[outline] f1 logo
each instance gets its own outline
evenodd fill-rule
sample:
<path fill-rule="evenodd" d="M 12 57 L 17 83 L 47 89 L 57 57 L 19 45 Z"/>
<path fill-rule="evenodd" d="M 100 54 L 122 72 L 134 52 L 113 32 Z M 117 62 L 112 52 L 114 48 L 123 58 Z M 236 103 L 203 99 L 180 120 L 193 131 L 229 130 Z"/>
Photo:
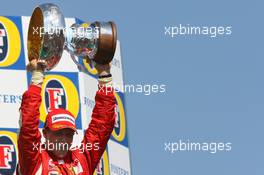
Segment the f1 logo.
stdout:
<path fill-rule="evenodd" d="M 9 162 L 12 162 L 12 154 L 14 151 L 14 147 L 13 145 L 1 144 L 0 145 L 0 169 L 11 169 L 11 166 Z"/>
<path fill-rule="evenodd" d="M 1 53 L 2 55 L 3 51 L 1 48 L 2 47 L 4 46 L 4 42 L 3 37 L 5 37 L 6 36 L 5 31 L 4 29 L 0 29 L 0 55 Z"/>
<path fill-rule="evenodd" d="M 49 112 L 55 109 L 58 109 L 61 104 L 62 106 L 62 97 L 64 94 L 64 90 L 61 88 L 47 88 L 46 90 L 48 94 L 49 101 L 49 105 L 48 110 Z"/>

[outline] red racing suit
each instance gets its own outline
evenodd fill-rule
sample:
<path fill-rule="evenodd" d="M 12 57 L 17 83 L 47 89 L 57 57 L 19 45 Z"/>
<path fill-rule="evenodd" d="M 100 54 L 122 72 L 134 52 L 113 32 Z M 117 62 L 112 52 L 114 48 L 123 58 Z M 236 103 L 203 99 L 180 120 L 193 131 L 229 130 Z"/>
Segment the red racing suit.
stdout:
<path fill-rule="evenodd" d="M 112 90 L 108 91 L 105 87 L 97 91 L 95 99 L 96 103 L 92 115 L 92 119 L 87 130 L 86 131 L 83 138 L 82 145 L 90 142 L 93 146 L 95 142 L 99 145 L 99 150 L 89 149 L 86 146 L 69 151 L 66 157 L 62 160 L 58 160 L 46 150 L 36 149 L 36 144 L 41 145 L 41 134 L 39 130 L 39 118 L 40 114 L 39 109 L 41 102 L 41 88 L 34 85 L 30 85 L 28 90 L 23 95 L 20 111 L 21 114 L 20 119 L 20 129 L 18 139 L 18 145 L 19 161 L 17 169 L 17 174 L 26 175 L 66 175 L 70 175 L 74 174 L 79 175 L 92 175 L 105 149 L 113 129 L 115 122 L 115 98 Z"/>

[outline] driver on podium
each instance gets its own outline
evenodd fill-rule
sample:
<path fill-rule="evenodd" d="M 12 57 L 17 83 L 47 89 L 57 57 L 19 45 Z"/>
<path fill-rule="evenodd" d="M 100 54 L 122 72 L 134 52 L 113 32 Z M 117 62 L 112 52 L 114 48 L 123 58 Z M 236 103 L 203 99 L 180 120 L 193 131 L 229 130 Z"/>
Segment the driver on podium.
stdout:
<path fill-rule="evenodd" d="M 106 148 L 106 146 L 114 127 L 116 114 L 115 109 L 116 104 L 112 84 L 112 77 L 110 73 L 110 64 L 101 65 L 96 63 L 95 67 L 98 72 L 98 90 L 95 97 L 95 106 L 92 113 L 92 119 L 84 135 L 81 146 L 75 149 L 71 148 L 74 134 L 77 133 L 75 121 L 76 116 L 66 109 L 56 109 L 47 113 L 45 124 L 42 132 L 45 139 L 45 143 L 41 144 L 41 134 L 39 130 L 39 126 L 40 114 L 39 110 L 41 102 L 41 96 L 42 84 L 45 77 L 44 72 L 47 63 L 45 61 L 34 59 L 27 66 L 27 70 L 32 72 L 31 84 L 29 85 L 28 89 L 23 95 L 20 111 L 20 129 L 18 137 L 18 149 L 19 161 L 16 172 L 20 175 L 92 175 L 98 164 L 102 155 Z M 89 145 L 93 145 L 92 150 Z M 50 147 L 54 149 L 46 149 Z"/>

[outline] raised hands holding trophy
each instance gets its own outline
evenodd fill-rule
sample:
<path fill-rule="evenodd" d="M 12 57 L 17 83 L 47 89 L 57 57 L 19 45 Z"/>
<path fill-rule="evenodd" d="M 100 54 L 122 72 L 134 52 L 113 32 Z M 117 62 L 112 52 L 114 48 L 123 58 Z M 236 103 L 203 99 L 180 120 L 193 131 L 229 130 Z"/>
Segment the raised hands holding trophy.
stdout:
<path fill-rule="evenodd" d="M 110 72 L 110 62 L 113 58 L 116 45 L 116 30 L 115 25 L 112 21 L 107 23 L 101 22 L 96 22 L 89 25 L 85 23 L 80 25 L 75 24 L 70 28 L 65 30 L 65 23 L 64 18 L 58 7 L 53 4 L 43 4 L 35 8 L 30 21 L 28 35 L 28 53 L 29 63 L 27 66 L 27 70 L 32 72 L 31 84 L 28 89 L 23 95 L 20 111 L 20 120 L 21 126 L 18 138 L 18 149 L 19 161 L 17 170 L 21 175 L 50 174 L 75 175 L 92 175 L 105 149 L 114 127 L 116 115 L 115 109 L 116 105 L 112 83 L 112 78 Z M 98 81 L 100 90 L 96 91 L 95 104 L 89 126 L 85 132 L 81 146 L 74 149 L 70 149 L 73 141 L 73 136 L 77 131 L 75 119 L 78 118 L 66 109 L 54 109 L 48 112 L 42 132 L 45 139 L 45 143 L 41 144 L 41 135 L 39 129 L 39 124 L 40 114 L 39 110 L 42 98 L 41 93 L 42 84 L 44 77 L 44 72 L 50 70 L 56 66 L 60 60 L 64 49 L 70 53 L 74 62 L 80 67 L 80 65 L 74 56 L 84 57 L 89 62 L 96 62 L 95 67 L 98 72 Z M 85 32 L 85 36 L 79 33 L 84 29 L 91 32 Z M 51 144 L 54 149 L 47 149 Z M 41 29 L 41 33 L 35 32 Z"/>

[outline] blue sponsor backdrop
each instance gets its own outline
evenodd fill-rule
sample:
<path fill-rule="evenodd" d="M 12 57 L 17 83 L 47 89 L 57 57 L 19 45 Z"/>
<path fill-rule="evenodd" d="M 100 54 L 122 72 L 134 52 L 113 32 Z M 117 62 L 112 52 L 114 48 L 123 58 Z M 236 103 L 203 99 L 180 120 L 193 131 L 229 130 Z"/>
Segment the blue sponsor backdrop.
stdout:
<path fill-rule="evenodd" d="M 1 36 L 3 41 L 2 46 L 0 46 L 0 49 L 2 49 L 2 53 L 0 53 L 0 69 L 8 69 L 25 70 L 25 63 L 24 59 L 25 57 L 24 53 L 23 40 L 22 28 L 21 17 L 17 16 L 3 16 L 1 17 L 0 30 L 1 30 L 5 32 L 5 36 Z"/>
<path fill-rule="evenodd" d="M 42 103 L 40 107 L 40 128 L 43 128 L 47 112 L 55 108 L 65 108 L 72 112 L 76 118 L 76 126 L 78 130 L 84 130 L 82 122 L 82 117 L 90 117 L 88 116 L 81 116 L 81 108 L 83 107 L 80 102 L 79 72 L 63 72 L 63 70 L 58 70 L 61 72 L 50 71 L 45 73 L 45 77 L 42 90 Z M 3 69 L 2 74 L 9 73 L 6 71 L 19 70 L 23 70 L 15 73 L 24 73 L 27 84 L 29 86 L 31 77 L 31 73 L 26 72 L 26 61 L 24 47 L 22 22 L 21 17 L 4 16 L 0 16 L 0 36 L 2 40 L 0 48 L 1 49 L 0 56 L 0 69 Z M 9 116 L 2 116 L 0 122 L 0 133 L 0 174 L 6 175 L 13 174 L 18 160 L 16 143 L 17 141 L 17 135 L 18 129 L 10 128 L 4 128 L 4 118 Z M 117 104 L 118 107 L 116 111 L 118 115 L 115 130 L 111 139 L 128 148 L 127 129 L 126 127 L 124 95 L 123 93 L 116 93 Z M 102 159 L 101 165 L 98 169 L 98 173 L 109 174 L 109 166 L 108 153 L 105 153 Z M 96 72 L 94 68 L 86 64 L 82 63 L 86 69 L 85 73 L 94 78 L 96 78 Z M 11 121 L 18 124 L 19 115 L 16 116 L 17 120 Z M 3 103 L 7 103 L 4 95 L 3 97 Z M 22 94 L 18 98 L 20 104 Z M 13 86 L 19 86 L 15 81 Z M 124 155 L 127 160 L 129 156 Z M 14 102 L 14 97 L 10 97 Z M 1 82 L 5 82 L 5 80 L 1 80 Z M 12 87 L 8 90 L 12 91 Z M 20 109 L 13 109 L 18 111 Z M 78 139 L 82 141 L 82 138 Z"/>

